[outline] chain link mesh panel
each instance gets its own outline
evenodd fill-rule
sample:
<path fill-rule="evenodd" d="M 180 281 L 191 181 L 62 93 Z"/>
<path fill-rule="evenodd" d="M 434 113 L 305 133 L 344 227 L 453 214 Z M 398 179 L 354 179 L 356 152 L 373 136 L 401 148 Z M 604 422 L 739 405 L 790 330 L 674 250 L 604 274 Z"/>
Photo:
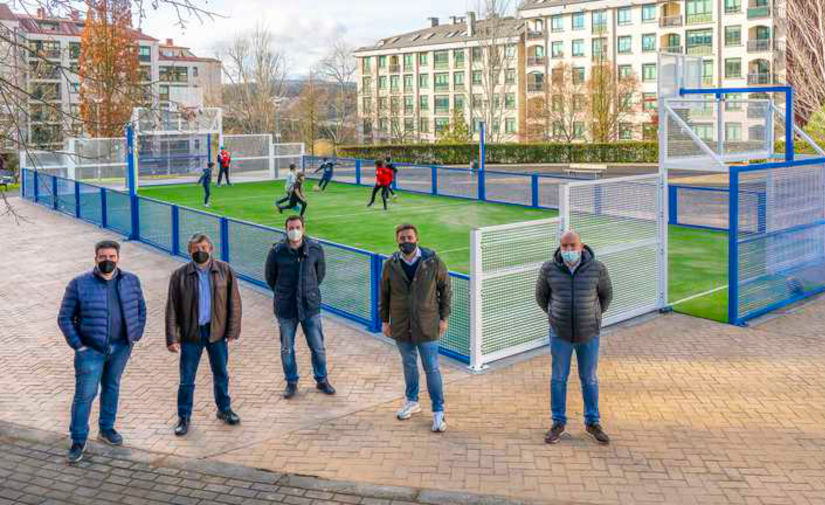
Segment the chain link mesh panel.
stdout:
<path fill-rule="evenodd" d="M 220 217 L 185 208 L 179 208 L 179 255 L 189 258 L 188 243 L 194 234 L 205 234 L 210 238 L 213 244 L 213 254 L 218 257 L 222 249 Z"/>
<path fill-rule="evenodd" d="M 528 174 L 487 171 L 485 169 L 484 177 L 486 200 L 490 201 L 517 204 L 529 206 L 532 205 L 532 176 Z"/>
<path fill-rule="evenodd" d="M 274 161 L 270 154 L 272 147 L 272 136 L 268 134 L 256 134 L 252 135 L 223 135 L 223 145 L 229 152 L 231 156 L 231 173 L 242 173 L 248 176 L 252 173 L 256 173 L 257 178 L 263 180 L 270 178 L 270 162 Z M 249 180 L 246 176 L 243 180 Z"/>
<path fill-rule="evenodd" d="M 472 199 L 478 198 L 478 173 L 462 169 L 454 169 L 442 167 L 437 167 L 438 189 L 438 195 L 462 197 Z"/>
<path fill-rule="evenodd" d="M 173 248 L 172 225 L 172 206 L 168 204 L 145 198 L 139 198 L 138 208 L 139 214 L 140 238 L 144 241 L 156 246 L 168 252 L 172 252 Z"/>
<path fill-rule="evenodd" d="M 78 184 L 80 207 L 80 218 L 100 226 L 102 225 L 102 213 L 101 188 L 82 183 Z"/>
<path fill-rule="evenodd" d="M 323 303 L 338 310 L 357 317 L 365 321 L 369 321 L 371 316 L 370 302 L 371 298 L 371 254 L 361 252 L 327 243 L 323 243 L 324 250 L 327 267 L 327 276 L 321 286 L 322 299 Z"/>
<path fill-rule="evenodd" d="M 222 112 L 220 108 L 204 108 L 177 110 L 168 109 L 146 108 L 134 108 L 133 117 L 135 128 L 138 133 L 150 132 L 189 133 L 204 133 L 208 132 L 217 133 L 221 131 Z"/>
<path fill-rule="evenodd" d="M 127 169 L 127 142 L 125 138 L 73 138 L 68 141 L 69 148 L 74 166 L 75 179 L 81 181 L 94 181 L 100 184 L 111 185 L 122 188 L 126 185 Z"/>
<path fill-rule="evenodd" d="M 36 178 L 35 182 L 37 186 L 36 201 L 38 203 L 50 207 L 54 207 L 54 199 L 53 176 L 47 174 L 41 173 L 38 171 L 35 176 Z"/>
<path fill-rule="evenodd" d="M 448 330 L 439 342 L 441 348 L 459 356 L 465 360 L 469 360 L 470 352 L 470 282 L 468 277 L 458 274 L 450 273 L 452 292 L 452 304 Z"/>
<path fill-rule="evenodd" d="M 428 194 L 432 194 L 432 167 L 420 165 L 397 165 L 398 171 L 395 179 L 397 188 L 404 191 Z"/>
<path fill-rule="evenodd" d="M 74 181 L 62 178 L 57 178 L 57 210 L 74 217 L 76 211 L 75 190 L 75 185 Z"/>
<path fill-rule="evenodd" d="M 142 134 L 137 136 L 138 162 L 138 173 L 141 180 L 140 185 L 151 184 L 153 178 L 163 179 L 173 176 L 197 174 L 205 167 L 210 155 L 209 138 L 207 134 L 156 134 Z"/>
<path fill-rule="evenodd" d="M 22 171 L 23 183 L 23 198 L 30 200 L 34 200 L 35 190 L 34 192 L 35 186 L 34 188 L 35 180 L 34 173 L 32 170 L 24 168 Z"/>
<path fill-rule="evenodd" d="M 106 190 L 106 218 L 107 227 L 124 235 L 131 235 L 131 200 L 129 195 L 127 194 L 111 190 Z"/>

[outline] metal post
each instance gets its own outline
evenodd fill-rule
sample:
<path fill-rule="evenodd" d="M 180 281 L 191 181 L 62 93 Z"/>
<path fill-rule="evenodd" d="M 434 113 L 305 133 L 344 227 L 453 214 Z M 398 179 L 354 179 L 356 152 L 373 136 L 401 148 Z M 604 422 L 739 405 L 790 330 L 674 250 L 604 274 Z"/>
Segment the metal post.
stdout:
<path fill-rule="evenodd" d="M 33 190 L 34 200 L 32 200 L 36 203 L 38 202 L 39 194 L 39 174 L 37 170 L 33 170 L 33 182 L 34 186 Z"/>
<path fill-rule="evenodd" d="M 223 261 L 228 263 L 230 260 L 229 228 L 228 218 L 222 217 L 220 221 L 221 254 L 221 258 Z"/>
<path fill-rule="evenodd" d="M 135 194 L 129 196 L 130 203 L 131 225 L 131 232 L 128 238 L 129 240 L 140 241 L 140 229 L 139 206 L 139 197 Z"/>
<path fill-rule="evenodd" d="M 381 256 L 377 254 L 371 254 L 370 259 L 370 319 L 371 323 L 369 327 L 369 331 L 377 332 L 381 331 L 382 323 L 379 310 L 380 308 L 380 283 L 382 274 L 383 262 Z"/>
<path fill-rule="evenodd" d="M 729 206 L 729 244 L 728 277 L 728 322 L 735 325 L 739 323 L 738 314 L 738 294 L 739 288 L 738 284 L 739 280 L 738 265 L 738 229 L 739 225 L 738 221 L 739 213 L 739 168 L 735 165 L 730 165 L 729 182 L 730 191 Z"/>
<path fill-rule="evenodd" d="M 481 371 L 484 365 L 483 358 L 483 312 L 482 295 L 483 273 L 481 258 L 481 232 L 478 228 L 471 231 L 470 244 L 470 280 L 469 284 L 470 326 L 469 347 L 470 369 L 474 371 Z"/>
<path fill-rule="evenodd" d="M 179 217 L 179 208 L 177 205 L 173 205 L 171 209 L 171 228 L 172 254 L 176 256 L 180 255 L 180 240 Z"/>
<path fill-rule="evenodd" d="M 126 125 L 127 149 L 127 157 L 126 161 L 127 167 L 127 189 L 129 195 L 136 195 L 137 189 L 137 176 L 134 156 L 135 152 L 134 145 L 134 128 L 131 123 Z"/>
<path fill-rule="evenodd" d="M 477 196 L 479 201 L 486 201 L 486 193 L 485 172 L 483 169 L 478 172 L 478 186 L 477 190 L 478 194 Z"/>
<path fill-rule="evenodd" d="M 271 134 L 268 137 L 268 164 L 270 179 L 274 180 L 278 179 L 280 171 L 276 170 L 274 148 L 273 140 Z"/>
<path fill-rule="evenodd" d="M 678 187 L 673 185 L 668 185 L 668 224 L 677 225 L 678 224 Z"/>
<path fill-rule="evenodd" d="M 786 144 L 786 161 L 793 161 L 795 156 L 794 149 L 794 131 L 793 127 L 794 113 L 794 93 L 792 87 L 788 86 L 786 89 L 786 107 L 785 122 Z"/>
<path fill-rule="evenodd" d="M 540 183 L 538 174 L 531 174 L 531 203 L 532 207 L 537 208 L 540 206 Z"/>
<path fill-rule="evenodd" d="M 436 165 L 431 165 L 431 194 L 434 196 L 438 195 L 438 169 Z"/>
<path fill-rule="evenodd" d="M 20 194 L 21 198 L 26 199 L 26 182 L 28 169 L 24 168 L 20 168 Z"/>
<path fill-rule="evenodd" d="M 105 188 L 101 187 L 100 189 L 101 207 L 101 225 L 104 229 L 108 227 L 107 204 L 107 197 Z"/>
<path fill-rule="evenodd" d="M 726 135 L 724 121 L 724 116 L 723 107 L 724 101 L 721 93 L 716 94 L 717 122 L 717 153 L 721 159 L 724 155 Z"/>
<path fill-rule="evenodd" d="M 57 210 L 59 206 L 58 197 L 58 191 L 57 176 L 51 176 L 52 198 L 52 205 L 53 209 Z"/>
<path fill-rule="evenodd" d="M 479 170 L 484 172 L 486 164 L 485 160 L 486 154 L 486 141 L 485 137 L 486 131 L 486 124 L 482 121 L 480 124 L 479 149 Z"/>
<path fill-rule="evenodd" d="M 80 189 L 79 182 L 75 181 L 74 184 L 74 189 L 75 211 L 75 218 L 81 218 L 81 210 Z"/>
<path fill-rule="evenodd" d="M 361 160 L 356 158 L 355 163 L 355 184 L 357 185 L 361 185 Z"/>
<path fill-rule="evenodd" d="M 211 133 L 207 133 L 207 162 L 210 163 L 212 162 L 212 142 L 211 144 L 212 138 Z"/>

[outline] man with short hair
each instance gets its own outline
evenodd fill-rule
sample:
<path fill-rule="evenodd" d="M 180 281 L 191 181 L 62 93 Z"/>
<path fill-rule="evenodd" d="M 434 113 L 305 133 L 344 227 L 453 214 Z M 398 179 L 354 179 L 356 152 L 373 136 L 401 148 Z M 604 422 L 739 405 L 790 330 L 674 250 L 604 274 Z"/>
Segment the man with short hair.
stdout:
<path fill-rule="evenodd" d="M 384 264 L 380 287 L 380 313 L 384 335 L 394 339 L 402 358 L 406 388 L 404 405 L 397 413 L 398 420 L 405 420 L 421 410 L 418 400 L 419 387 L 418 354 L 420 353 L 426 375 L 427 387 L 432 403 L 433 419 L 432 432 L 444 432 L 447 426 L 445 422 L 443 384 L 438 362 L 439 340 L 446 332 L 451 311 L 451 285 L 449 273 L 445 264 L 432 250 L 419 247 L 418 229 L 413 224 L 401 224 L 396 227 L 396 240 L 400 250 L 392 255 Z"/>
<path fill-rule="evenodd" d="M 74 350 L 75 392 L 72 404 L 70 429 L 72 442 L 68 455 L 69 463 L 78 463 L 82 458 L 88 437 L 91 408 L 100 386 L 100 398 L 99 439 L 111 445 L 122 445 L 123 437 L 114 429 L 118 403 L 120 382 L 134 344 L 142 338 L 146 321 L 146 305 L 138 277 L 118 268 L 120 247 L 116 241 L 104 240 L 95 244 L 95 268 L 91 271 L 74 278 L 66 288 L 58 317 L 58 324 L 69 346 Z"/>
<path fill-rule="evenodd" d="M 323 170 L 323 174 L 321 179 L 319 183 L 315 188 L 316 191 L 325 191 L 328 185 L 331 181 L 333 177 L 334 171 L 334 167 L 335 163 L 329 160 L 325 157 L 319 167 L 313 172 L 316 173 Z"/>
<path fill-rule="evenodd" d="M 180 383 L 178 393 L 178 422 L 175 428 L 175 434 L 180 437 L 188 433 L 193 406 L 195 381 L 199 364 L 203 351 L 207 352 L 213 375 L 213 391 L 218 410 L 217 418 L 230 425 L 240 424 L 240 418 L 230 407 L 228 364 L 228 341 L 238 340 L 241 330 L 242 309 L 237 276 L 228 264 L 213 257 L 213 245 L 208 235 L 196 234 L 189 240 L 188 249 L 192 261 L 174 271 L 170 278 L 166 314 L 166 339 L 167 349 L 174 354 L 180 351 Z"/>
<path fill-rule="evenodd" d="M 320 286 L 326 276 L 326 268 L 324 251 L 320 243 L 305 236 L 305 224 L 302 217 L 293 215 L 287 218 L 285 224 L 287 235 L 285 239 L 273 245 L 268 255 L 265 266 L 266 281 L 274 293 L 274 311 L 278 322 L 281 340 L 281 357 L 286 383 L 283 397 L 288 400 L 296 395 L 299 377 L 295 354 L 295 337 L 299 323 L 302 328 L 311 352 L 313 371 L 317 389 L 328 395 L 334 395 L 335 391 L 328 379 L 321 314 L 321 295 Z"/>
<path fill-rule="evenodd" d="M 544 263 L 539 274 L 536 287 L 536 298 L 538 305 L 549 315 L 552 364 L 551 393 L 551 406 L 553 425 L 546 435 L 545 442 L 549 444 L 558 443 L 566 425 L 566 394 L 572 354 L 576 353 L 584 403 L 586 432 L 595 438 L 599 443 L 608 444 L 609 438 L 600 425 L 597 370 L 599 347 L 599 338 L 603 313 L 608 309 L 613 297 L 612 285 L 606 266 L 596 259 L 592 249 L 582 244 L 580 236 L 570 229 L 561 236 L 560 244 L 551 261 Z"/>
<path fill-rule="evenodd" d="M 231 186 L 229 178 L 229 173 L 231 161 L 231 157 L 230 153 L 226 150 L 225 146 L 221 146 L 219 152 L 217 156 L 217 160 L 219 168 L 219 173 L 217 181 L 217 186 L 220 187 L 223 177 L 225 176 L 227 185 Z"/>

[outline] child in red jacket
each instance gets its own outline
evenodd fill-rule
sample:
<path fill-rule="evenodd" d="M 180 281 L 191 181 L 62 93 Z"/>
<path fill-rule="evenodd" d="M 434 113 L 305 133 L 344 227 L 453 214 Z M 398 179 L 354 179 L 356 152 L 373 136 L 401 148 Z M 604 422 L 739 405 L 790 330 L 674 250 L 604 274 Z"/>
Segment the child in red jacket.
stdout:
<path fill-rule="evenodd" d="M 375 163 L 376 183 L 373 189 L 370 202 L 368 203 L 367 207 L 372 207 L 374 204 L 376 195 L 380 190 L 384 209 L 387 210 L 387 203 L 388 189 L 387 189 L 392 182 L 393 176 L 393 172 L 383 164 L 380 160 L 376 160 Z"/>

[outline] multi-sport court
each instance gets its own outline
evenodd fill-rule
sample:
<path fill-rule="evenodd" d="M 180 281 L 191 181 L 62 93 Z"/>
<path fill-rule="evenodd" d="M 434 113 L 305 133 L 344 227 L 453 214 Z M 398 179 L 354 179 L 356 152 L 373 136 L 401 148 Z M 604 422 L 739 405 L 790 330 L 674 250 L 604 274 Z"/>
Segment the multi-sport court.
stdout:
<path fill-rule="evenodd" d="M 659 62 L 659 172 L 625 177 L 582 180 L 518 171 L 473 170 L 438 166 L 398 164 L 397 200 L 391 200 L 388 210 L 365 208 L 374 181 L 373 160 L 336 159 L 335 180 L 323 194 L 307 187 L 309 234 L 324 241 L 330 272 L 322 290 L 327 310 L 378 331 L 378 281 L 385 256 L 395 250 L 393 227 L 404 221 L 418 225 L 423 243 L 439 252 L 450 269 L 454 291 L 451 329 L 441 344 L 443 352 L 480 370 L 488 363 L 547 344 L 547 318 L 535 304 L 533 292 L 539 265 L 550 258 L 564 229 L 576 229 L 610 270 L 616 298 L 603 320 L 607 326 L 660 310 L 673 310 L 736 325 L 825 290 L 825 152 L 793 123 L 793 96 L 791 87 L 703 88 L 701 57 L 661 54 Z M 282 176 L 287 165 L 293 162 L 315 180 L 319 159 L 305 155 L 300 145 L 273 144 L 270 134 L 232 135 L 222 133 L 220 109 L 204 109 L 196 114 L 137 112 L 123 139 L 73 139 L 65 153 L 27 153 L 23 158 L 23 197 L 185 258 L 187 237 L 202 231 L 213 237 L 219 256 L 234 266 L 244 280 L 263 286 L 262 269 L 268 248 L 283 237 L 283 220 L 273 203 L 284 195 Z M 203 190 L 194 182 L 220 141 L 233 153 L 233 187 L 214 187 L 210 209 L 202 207 Z M 794 145 L 806 143 L 814 156 L 797 155 Z M 696 176 L 670 177 L 671 169 Z"/>

